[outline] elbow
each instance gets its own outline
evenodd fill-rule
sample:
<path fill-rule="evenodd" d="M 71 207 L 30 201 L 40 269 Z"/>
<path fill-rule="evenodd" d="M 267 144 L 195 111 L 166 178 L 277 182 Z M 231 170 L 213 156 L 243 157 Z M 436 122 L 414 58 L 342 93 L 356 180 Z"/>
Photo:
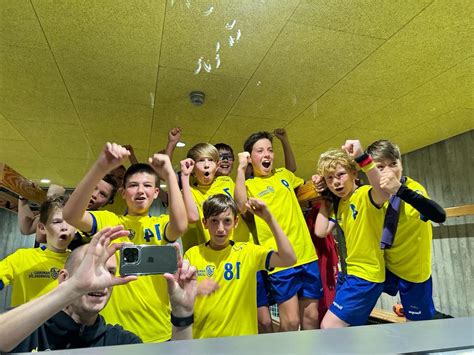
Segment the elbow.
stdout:
<path fill-rule="evenodd" d="M 192 214 L 194 215 L 189 214 L 188 217 L 188 223 L 195 223 L 199 221 L 199 215 L 196 215 Z"/>
<path fill-rule="evenodd" d="M 285 258 L 283 267 L 290 267 L 296 264 L 297 260 L 296 256 L 293 252 L 291 255 L 289 255 L 286 257 Z"/>

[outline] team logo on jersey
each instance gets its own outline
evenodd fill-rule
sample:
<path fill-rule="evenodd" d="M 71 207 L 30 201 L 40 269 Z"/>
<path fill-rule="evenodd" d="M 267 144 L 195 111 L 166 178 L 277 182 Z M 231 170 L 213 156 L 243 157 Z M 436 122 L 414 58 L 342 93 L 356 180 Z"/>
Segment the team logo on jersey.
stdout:
<path fill-rule="evenodd" d="M 136 232 L 134 230 L 130 229 L 128 230 L 129 232 L 129 236 L 128 236 L 130 240 L 133 240 L 135 238 Z"/>
<path fill-rule="evenodd" d="M 286 179 L 281 179 L 281 183 L 289 190 L 290 190 L 290 186 L 288 182 L 289 181 L 284 180 Z"/>
<path fill-rule="evenodd" d="M 265 190 L 264 190 L 259 193 L 258 194 L 259 197 L 262 197 L 268 194 L 273 193 L 274 193 L 275 190 L 274 189 L 272 186 L 267 186 Z"/>
<path fill-rule="evenodd" d="M 358 212 L 356 209 L 356 206 L 354 204 L 350 204 L 350 207 L 352 212 L 352 216 L 354 220 L 356 219 Z"/>
<path fill-rule="evenodd" d="M 213 276 L 215 270 L 215 266 L 213 265 L 207 265 L 206 268 L 206 273 L 207 277 L 209 277 Z"/>
<path fill-rule="evenodd" d="M 60 269 L 55 267 L 52 267 L 50 270 L 50 272 L 51 278 L 56 279 L 57 279 L 59 275 Z"/>

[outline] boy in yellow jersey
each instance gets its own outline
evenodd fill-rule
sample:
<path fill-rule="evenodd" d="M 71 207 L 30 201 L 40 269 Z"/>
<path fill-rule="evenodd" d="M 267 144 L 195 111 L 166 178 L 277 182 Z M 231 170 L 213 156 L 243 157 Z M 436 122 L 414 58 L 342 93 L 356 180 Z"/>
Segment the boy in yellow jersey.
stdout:
<path fill-rule="evenodd" d="M 86 211 L 88 199 L 94 186 L 109 171 L 121 165 L 128 156 L 130 151 L 119 145 L 107 143 L 99 157 L 74 191 L 64 210 L 65 218 L 84 232 L 91 234 L 107 226 L 123 225 L 131 234 L 124 239 L 135 244 L 149 244 L 160 245 L 175 241 L 187 228 L 187 217 L 177 180 L 168 156 L 161 154 L 156 154 L 148 160 L 150 164 L 134 164 L 127 170 L 120 192 L 127 205 L 127 215 L 117 215 L 108 211 Z M 136 334 L 145 342 L 165 341 L 171 338 L 170 311 L 165 279 L 161 276 L 143 276 L 137 281 L 118 289 L 111 298 L 110 302 L 101 313 L 108 322 L 113 324 L 117 323 Z M 159 190 L 157 186 L 158 175 L 167 183 L 169 199 L 169 215 L 151 216 L 147 212 L 158 195 Z"/>
<path fill-rule="evenodd" d="M 62 213 L 66 198 L 62 195 L 45 201 L 41 206 L 38 227 L 42 234 L 46 235 L 46 248 L 34 248 L 20 249 L 8 256 L 0 262 L 0 290 L 10 284 L 13 286 L 11 304 L 12 307 L 25 303 L 48 292 L 56 286 L 59 272 L 64 266 L 66 260 L 70 252 L 66 249 L 73 238 L 76 230 L 64 220 Z"/>
<path fill-rule="evenodd" d="M 274 236 L 276 248 L 272 250 L 247 242 L 235 242 L 231 240 L 233 231 L 238 224 L 238 218 L 236 206 L 232 198 L 224 194 L 218 194 L 208 198 L 203 205 L 203 223 L 210 235 L 210 240 L 203 244 L 193 247 L 186 252 L 185 257 L 197 270 L 198 282 L 210 278 L 219 284 L 219 289 L 213 294 L 204 298 L 198 297 L 195 303 L 195 315 L 193 329 L 193 338 L 203 338 L 229 336 L 251 335 L 258 333 L 256 294 L 256 274 L 258 270 L 270 270 L 276 267 L 285 267 L 293 265 L 296 261 L 294 252 L 285 234 L 263 201 L 256 199 L 249 199 L 247 203 L 248 210 L 261 218 L 268 226 Z"/>
<path fill-rule="evenodd" d="M 267 205 L 269 209 L 287 236 L 295 252 L 297 259 L 296 266 L 284 269 L 278 268 L 271 272 L 269 276 L 272 297 L 279 307 L 281 331 L 291 331 L 301 329 L 315 329 L 319 327 L 318 316 L 318 301 L 322 296 L 322 289 L 316 252 L 313 244 L 294 190 L 304 183 L 303 179 L 297 177 L 291 172 L 284 168 L 273 169 L 273 158 L 272 135 L 268 132 L 257 132 L 249 137 L 244 144 L 245 153 L 239 153 L 239 163 L 237 174 L 235 192 L 235 199 L 241 213 L 246 213 L 247 196 L 262 199 Z M 255 217 L 259 244 L 269 249 L 275 249 L 275 243 L 271 231 L 263 220 Z M 251 161 L 254 177 L 245 180 L 245 170 Z"/>
<path fill-rule="evenodd" d="M 204 202 L 209 196 L 220 193 L 223 193 L 232 198 L 235 184 L 230 176 L 215 176 L 217 170 L 219 158 L 219 154 L 216 148 L 212 145 L 208 143 L 199 143 L 190 149 L 185 160 L 181 161 L 181 177 L 183 198 L 185 203 L 190 227 L 188 231 L 182 238 L 185 253 L 190 247 L 210 241 L 210 236 L 209 231 L 205 229 L 202 221 L 203 215 L 203 211 L 202 207 Z M 232 237 L 234 242 L 247 242 L 252 240 L 251 235 L 247 225 L 243 220 L 237 225 Z M 191 183 L 191 175 L 193 174 L 195 182 Z"/>
<path fill-rule="evenodd" d="M 383 222 L 383 211 L 382 206 L 388 199 L 389 195 L 382 190 L 379 183 L 380 175 L 374 164 L 368 155 L 364 153 L 359 140 L 348 140 L 341 149 L 334 149 L 321 154 L 318 164 L 318 175 L 314 180 L 318 185 L 324 179 L 325 184 L 338 200 L 332 207 L 330 201 L 326 200 L 322 203 L 315 225 L 315 235 L 322 238 L 332 231 L 337 222 L 344 234 L 347 252 L 346 262 L 347 266 L 347 274 L 343 283 L 337 291 L 333 302 L 321 323 L 321 328 L 334 328 L 366 324 L 369 315 L 376 303 L 383 289 L 383 283 L 385 279 L 385 269 L 383 257 L 383 252 L 379 247 L 381 233 Z M 357 174 L 356 161 L 366 174 L 371 185 L 357 187 L 356 182 Z"/>
<path fill-rule="evenodd" d="M 373 143 L 367 148 L 367 152 L 373 159 L 381 175 L 380 186 L 391 195 L 390 201 L 384 205 L 387 219 L 394 204 L 398 207 L 396 213 L 395 227 L 388 237 L 383 240 L 381 246 L 384 250 L 386 273 L 384 292 L 394 296 L 399 292 L 406 318 L 410 320 L 427 320 L 432 318 L 435 313 L 435 309 L 432 296 L 431 259 L 432 226 L 430 220 L 441 224 L 446 220 L 446 214 L 442 207 L 429 198 L 424 187 L 413 179 L 402 175 L 403 170 L 400 151 L 397 145 L 387 140 L 380 140 Z M 384 226 L 384 235 L 388 235 L 386 231 L 389 226 Z M 397 203 L 395 199 L 400 199 Z"/>

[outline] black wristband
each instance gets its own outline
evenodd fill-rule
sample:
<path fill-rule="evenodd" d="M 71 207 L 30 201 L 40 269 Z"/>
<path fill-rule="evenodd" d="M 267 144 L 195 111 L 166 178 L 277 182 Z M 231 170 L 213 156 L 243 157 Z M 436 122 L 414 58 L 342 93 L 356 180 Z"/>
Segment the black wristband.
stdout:
<path fill-rule="evenodd" d="M 359 164 L 360 163 L 362 162 L 369 157 L 368 153 L 366 152 L 363 153 L 363 154 L 355 158 L 354 157 L 355 162 Z"/>
<path fill-rule="evenodd" d="M 191 316 L 185 317 L 175 317 L 171 312 L 171 322 L 174 326 L 179 327 L 183 327 L 191 325 L 194 321 L 194 314 L 189 315 Z"/>

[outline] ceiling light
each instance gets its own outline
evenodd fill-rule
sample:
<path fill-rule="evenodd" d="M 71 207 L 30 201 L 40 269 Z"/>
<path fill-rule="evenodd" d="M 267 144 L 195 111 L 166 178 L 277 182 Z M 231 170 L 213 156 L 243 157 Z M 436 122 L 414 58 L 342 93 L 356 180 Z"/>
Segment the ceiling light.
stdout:
<path fill-rule="evenodd" d="M 42 179 L 41 178 L 40 183 L 45 184 L 49 184 L 51 182 L 50 179 L 48 179 L 44 178 L 46 179 Z"/>
<path fill-rule="evenodd" d="M 160 184 L 160 188 L 165 188 L 168 186 L 165 184 Z"/>
<path fill-rule="evenodd" d="M 182 148 L 180 147 L 185 147 L 186 144 L 185 143 L 180 141 L 181 142 L 177 142 L 176 146 Z"/>

